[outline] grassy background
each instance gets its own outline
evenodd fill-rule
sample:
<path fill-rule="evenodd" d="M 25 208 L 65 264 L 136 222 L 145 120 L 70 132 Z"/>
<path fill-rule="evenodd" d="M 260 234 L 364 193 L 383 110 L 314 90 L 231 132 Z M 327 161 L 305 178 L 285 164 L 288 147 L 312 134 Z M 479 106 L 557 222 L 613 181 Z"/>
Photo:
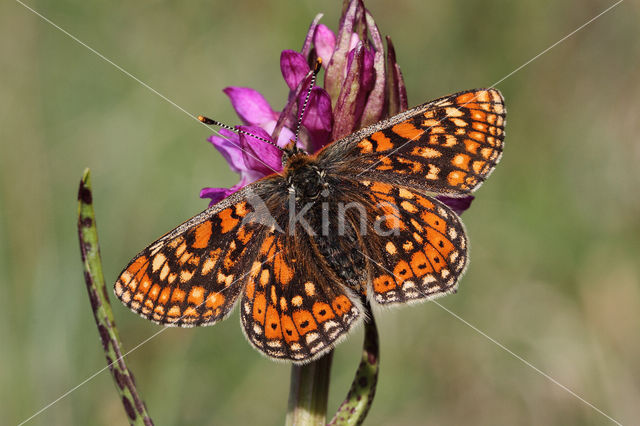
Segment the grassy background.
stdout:
<path fill-rule="evenodd" d="M 501 83 L 509 111 L 505 156 L 464 219 L 472 241 L 472 262 L 458 293 L 439 302 L 624 424 L 640 418 L 640 177 L 639 64 L 638 4 L 627 1 Z M 150 241 L 207 206 L 197 195 L 200 187 L 232 185 L 237 179 L 205 139 L 209 133 L 189 117 L 20 5 L 9 0 L 0 6 L 0 334 L 0 424 L 19 423 L 105 365 L 84 287 L 75 227 L 76 189 L 84 166 L 92 167 L 97 218 L 107 281 L 112 283 L 124 264 Z M 323 22 L 336 30 L 340 4 L 308 0 L 296 2 L 152 1 L 141 2 L 64 0 L 53 2 L 31 0 L 28 4 L 193 114 L 204 113 L 231 124 L 238 122 L 221 88 L 242 84 L 261 90 L 277 109 L 283 105 L 287 89 L 279 73 L 279 50 L 300 48 L 307 26 L 317 11 L 326 13 Z M 437 306 L 428 304 L 382 312 L 379 317 L 383 369 L 368 425 L 520 424 L 569 425 L 611 424 L 607 419 Z M 392 35 L 407 84 L 411 106 L 451 92 L 493 84 L 613 3 L 605 0 L 469 1 L 366 1 L 384 34 Z M 283 424 L 290 369 L 262 357 L 243 340 L 237 313 L 212 329 L 168 330 L 133 353 L 128 360 L 156 424 Z M 109 375 L 105 371 L 34 419 L 30 424 L 123 424 L 126 420 Z M 329 409 L 333 412 L 346 392 L 360 354 L 361 330 L 336 350 Z M 113 309 L 127 350 L 160 329 L 134 315 L 116 302 Z"/>

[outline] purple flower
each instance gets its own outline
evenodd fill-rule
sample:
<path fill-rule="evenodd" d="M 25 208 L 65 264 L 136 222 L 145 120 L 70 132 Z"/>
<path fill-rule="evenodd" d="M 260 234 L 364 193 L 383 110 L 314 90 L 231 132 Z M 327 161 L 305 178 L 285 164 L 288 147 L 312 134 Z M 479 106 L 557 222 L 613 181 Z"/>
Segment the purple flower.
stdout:
<path fill-rule="evenodd" d="M 274 110 L 259 92 L 251 88 L 231 87 L 224 89 L 244 126 L 238 128 L 272 141 L 277 140 L 277 145 L 283 147 L 295 138 L 294 133 L 311 79 L 311 64 L 321 57 L 324 70 L 324 87 L 314 86 L 311 91 L 301 127 L 298 143 L 306 152 L 313 153 L 333 141 L 346 136 L 363 127 L 407 109 L 407 96 L 404 81 L 395 57 L 395 52 L 391 39 L 387 37 L 387 53 L 385 54 L 383 40 L 373 18 L 361 0 L 351 0 L 342 14 L 337 35 L 319 21 L 322 15 L 316 16 L 309 29 L 300 51 L 282 50 L 280 57 L 281 72 L 289 90 L 285 104 L 280 112 Z M 208 139 L 224 156 L 232 170 L 240 174 L 240 181 L 231 188 L 204 188 L 200 193 L 201 198 L 211 198 L 211 206 L 248 184 L 272 173 L 281 171 L 281 152 L 273 146 L 245 135 L 240 135 L 222 129 L 218 135 L 213 135 Z M 443 201 L 459 213 L 467 208 L 473 197 L 460 199 L 442 198 Z"/>
<path fill-rule="evenodd" d="M 200 192 L 200 198 L 211 198 L 210 206 L 214 204 L 247 185 L 269 174 L 282 171 L 281 152 L 273 146 L 244 134 L 238 134 L 225 129 L 221 129 L 218 135 L 211 135 L 208 140 L 224 157 L 233 171 L 240 174 L 240 181 L 231 188 L 203 188 Z M 269 140 L 273 140 L 270 134 L 275 128 L 279 114 L 275 112 L 260 93 L 250 88 L 234 87 L 229 87 L 223 90 L 229 97 L 234 108 L 241 119 L 248 126 L 241 126 L 237 128 Z M 295 136 L 292 131 L 286 128 L 281 131 L 277 142 L 278 146 L 283 147 Z"/>
<path fill-rule="evenodd" d="M 466 195 L 468 196 L 458 197 L 457 198 L 445 196 L 436 196 L 437 199 L 445 204 L 458 214 L 461 214 L 470 207 L 471 204 L 475 197 L 472 195 Z"/>

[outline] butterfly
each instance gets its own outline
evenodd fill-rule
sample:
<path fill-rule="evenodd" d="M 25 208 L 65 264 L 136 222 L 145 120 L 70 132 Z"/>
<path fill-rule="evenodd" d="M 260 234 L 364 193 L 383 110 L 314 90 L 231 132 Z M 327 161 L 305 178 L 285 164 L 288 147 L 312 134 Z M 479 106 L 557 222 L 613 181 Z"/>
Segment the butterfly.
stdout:
<path fill-rule="evenodd" d="M 250 344 L 269 357 L 299 363 L 307 363 L 332 349 L 366 314 L 366 303 L 389 305 L 423 301 L 454 292 L 468 262 L 467 236 L 459 216 L 435 196 L 464 197 L 479 187 L 497 165 L 502 153 L 506 112 L 502 95 L 496 89 L 478 89 L 450 95 L 424 104 L 367 127 L 331 144 L 311 155 L 290 144 L 283 155 L 283 171 L 254 182 L 187 221 L 148 246 L 129 263 L 115 283 L 115 294 L 126 306 L 143 317 L 162 325 L 186 327 L 210 325 L 226 318 L 239 303 L 242 327 Z"/>

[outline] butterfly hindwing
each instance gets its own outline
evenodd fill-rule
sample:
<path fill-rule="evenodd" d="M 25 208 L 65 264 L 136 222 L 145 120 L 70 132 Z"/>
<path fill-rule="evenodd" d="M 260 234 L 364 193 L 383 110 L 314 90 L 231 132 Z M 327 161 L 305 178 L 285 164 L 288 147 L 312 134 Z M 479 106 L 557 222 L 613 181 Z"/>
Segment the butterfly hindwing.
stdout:
<path fill-rule="evenodd" d="M 361 130 L 329 146 L 318 154 L 318 159 L 339 174 L 349 173 L 364 179 L 368 178 L 400 183 L 415 188 L 441 194 L 461 195 L 473 191 L 487 178 L 499 160 L 502 152 L 506 111 L 500 92 L 494 89 L 477 89 L 447 96 L 411 109 Z"/>
<path fill-rule="evenodd" d="M 241 300 L 241 320 L 246 336 L 253 346 L 272 358 L 302 362 L 309 362 L 331 349 L 351 328 L 361 317 L 362 310 L 356 297 L 340 282 L 332 279 L 332 275 L 318 257 L 308 255 L 311 250 L 299 251 L 298 247 L 312 248 L 309 236 L 300 231 L 292 236 L 289 232 L 281 233 L 276 232 L 268 235 L 263 241 Z"/>
<path fill-rule="evenodd" d="M 392 304 L 431 299 L 454 291 L 467 263 L 467 242 L 463 226 L 457 215 L 437 199 L 423 195 L 410 188 L 393 185 L 377 181 L 366 181 L 362 184 L 368 189 L 369 196 L 376 207 L 370 215 L 379 219 L 375 227 L 380 231 L 363 240 L 371 270 L 369 280 L 373 300 L 381 304 Z"/>

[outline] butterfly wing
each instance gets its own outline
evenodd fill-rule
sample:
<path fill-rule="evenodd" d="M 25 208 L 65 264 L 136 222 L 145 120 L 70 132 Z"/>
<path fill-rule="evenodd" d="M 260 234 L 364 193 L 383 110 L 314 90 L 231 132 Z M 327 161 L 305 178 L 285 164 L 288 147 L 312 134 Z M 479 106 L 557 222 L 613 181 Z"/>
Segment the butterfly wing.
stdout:
<path fill-rule="evenodd" d="M 255 206 L 250 201 L 253 196 L 262 196 L 268 199 L 273 187 L 279 184 L 280 176 L 273 176 L 248 186 L 179 226 L 165 235 L 138 254 L 123 271 L 115 283 L 115 295 L 130 309 L 145 318 L 164 325 L 188 327 L 199 325 L 210 325 L 224 318 L 229 314 L 248 279 L 248 275 L 267 228 L 260 221 L 248 220 L 255 211 Z"/>
<path fill-rule="evenodd" d="M 461 221 L 453 211 L 429 194 L 462 196 L 478 188 L 495 167 L 502 153 L 506 112 L 501 94 L 496 89 L 477 89 L 447 96 L 422 105 L 370 126 L 330 145 L 317 154 L 318 161 L 341 186 L 344 202 L 357 202 L 365 206 L 369 222 L 366 237 L 360 239 L 360 246 L 367 263 L 368 284 L 366 290 L 377 303 L 388 304 L 425 300 L 454 291 L 468 261 L 466 234 Z"/>
<path fill-rule="evenodd" d="M 400 184 L 424 191 L 455 196 L 469 193 L 479 187 L 492 171 L 499 160 L 502 152 L 506 111 L 501 93 L 494 89 L 477 89 L 447 96 L 411 109 L 361 130 L 328 146 L 318 154 L 318 161 L 337 175 L 354 175 L 361 179 L 370 179 Z"/>
<path fill-rule="evenodd" d="M 369 262 L 369 287 L 373 293 L 373 299 L 380 304 L 392 304 L 431 299 L 455 291 L 459 279 L 464 272 L 468 257 L 467 252 L 467 242 L 463 225 L 459 218 L 453 211 L 433 197 L 429 197 L 409 188 L 376 181 L 366 181 L 361 184 L 367 191 L 373 206 L 368 214 L 377 220 L 374 226 L 375 232 L 363 239 L 363 249 Z"/>
<path fill-rule="evenodd" d="M 270 232 L 261 243 L 255 265 L 241 299 L 241 320 L 246 336 L 252 345 L 270 357 L 300 363 L 308 362 L 327 352 L 340 341 L 362 316 L 359 300 L 326 265 L 315 249 L 315 242 L 302 228 L 290 233 L 288 228 L 286 232 Z"/>

